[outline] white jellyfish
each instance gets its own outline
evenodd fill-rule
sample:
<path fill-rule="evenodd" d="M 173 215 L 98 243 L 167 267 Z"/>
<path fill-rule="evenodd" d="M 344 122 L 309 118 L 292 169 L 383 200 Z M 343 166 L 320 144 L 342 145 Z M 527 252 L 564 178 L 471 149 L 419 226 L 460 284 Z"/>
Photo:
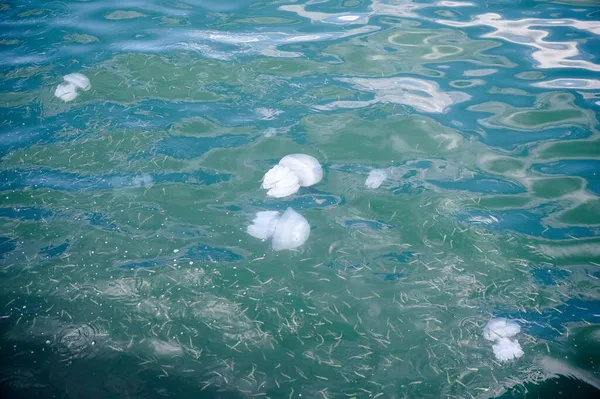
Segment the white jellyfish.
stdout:
<path fill-rule="evenodd" d="M 150 187 L 152 186 L 154 181 L 153 180 L 152 176 L 149 174 L 145 173 L 140 176 L 135 176 L 132 181 L 132 183 L 131 183 L 133 187 Z"/>
<path fill-rule="evenodd" d="M 365 182 L 365 187 L 373 189 L 379 188 L 382 184 L 388 177 L 388 172 L 382 169 L 373 169 L 369 174 Z"/>
<path fill-rule="evenodd" d="M 283 214 L 277 211 L 268 211 L 258 212 L 252 224 L 247 228 L 247 232 L 254 237 L 265 240 L 272 237 L 271 246 L 274 251 L 289 250 L 297 248 L 304 244 L 308 238 L 310 233 L 310 225 L 306 219 L 291 208 L 287 208 Z"/>
<path fill-rule="evenodd" d="M 524 353 L 520 345 L 517 340 L 512 340 L 508 338 L 501 338 L 496 341 L 492 348 L 495 356 L 499 361 L 505 362 L 521 357 Z"/>
<path fill-rule="evenodd" d="M 505 318 L 495 318 L 490 320 L 484 329 L 484 337 L 486 340 L 493 341 L 503 338 L 509 338 L 514 336 L 520 332 L 520 328 L 519 324 L 512 320 L 509 320 Z"/>
<path fill-rule="evenodd" d="M 291 154 L 282 158 L 279 163 L 268 171 L 263 178 L 262 188 L 269 190 L 266 195 L 278 198 L 285 197 L 290 195 L 298 191 L 299 187 L 307 187 L 318 183 L 323 178 L 323 171 L 321 166 L 317 159 L 309 155 L 303 154 Z"/>
<path fill-rule="evenodd" d="M 263 211 L 257 213 L 255 218 L 250 226 L 248 226 L 247 231 L 252 236 L 260 239 L 265 240 L 273 236 L 277 224 L 281 216 L 280 212 L 276 211 Z"/>
<path fill-rule="evenodd" d="M 79 89 L 86 91 L 90 90 L 91 86 L 90 80 L 84 75 L 80 73 L 72 73 L 67 75 L 66 74 L 63 78 L 64 82 L 70 83 L 74 85 Z"/>
<path fill-rule="evenodd" d="M 66 102 L 74 100 L 78 95 L 76 86 L 70 83 L 60 83 L 57 87 L 55 91 L 54 96 Z"/>
<path fill-rule="evenodd" d="M 301 246 L 308 239 L 310 232 L 310 226 L 307 220 L 301 215 L 296 212 L 291 208 L 287 208 L 279 220 L 276 226 L 271 243 L 273 250 L 278 251 L 288 249 L 293 249 Z"/>
<path fill-rule="evenodd" d="M 297 192 L 300 187 L 300 182 L 298 176 L 292 171 L 289 168 L 276 165 L 266 173 L 263 179 L 262 188 L 268 189 L 267 195 L 278 198 L 285 197 Z"/>
<path fill-rule="evenodd" d="M 91 86 L 90 80 L 84 75 L 80 73 L 74 73 L 63 76 L 64 82 L 60 83 L 57 87 L 54 94 L 54 96 L 66 102 L 69 102 L 75 99 L 79 95 L 78 90 L 86 91 L 90 90 Z"/>
<path fill-rule="evenodd" d="M 520 325 L 514 321 L 504 318 L 494 318 L 488 322 L 484 329 L 484 339 L 491 341 L 495 341 L 495 343 L 492 347 L 495 357 L 500 361 L 505 362 L 521 357 L 524 353 L 517 339 L 509 339 L 520 333 Z"/>

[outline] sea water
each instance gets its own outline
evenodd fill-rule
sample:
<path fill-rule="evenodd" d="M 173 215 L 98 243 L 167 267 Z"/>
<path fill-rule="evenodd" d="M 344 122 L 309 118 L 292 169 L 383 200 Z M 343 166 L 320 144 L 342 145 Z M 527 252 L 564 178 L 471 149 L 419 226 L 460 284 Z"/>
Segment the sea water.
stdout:
<path fill-rule="evenodd" d="M 600 100 L 600 4 L 593 0 L 300 0 L 13 1 L 1 2 L 0 243 L 0 387 L 3 397 L 136 398 L 483 398 L 516 396 L 539 389 L 540 395 L 586 397 L 600 386 L 600 149 L 598 115 Z M 288 154 L 307 154 L 320 162 L 323 178 L 282 198 L 269 197 L 261 186 L 264 175 Z M 295 243 L 275 252 L 270 241 L 247 234 L 258 213 L 281 216 L 289 207 L 302 222 Z M 499 319 L 513 330 L 505 337 L 489 335 Z"/>

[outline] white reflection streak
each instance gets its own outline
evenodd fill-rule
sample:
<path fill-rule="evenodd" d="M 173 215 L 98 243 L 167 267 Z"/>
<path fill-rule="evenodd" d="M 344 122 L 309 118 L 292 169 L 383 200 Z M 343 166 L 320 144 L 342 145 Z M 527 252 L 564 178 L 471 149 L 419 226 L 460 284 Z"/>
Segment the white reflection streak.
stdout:
<path fill-rule="evenodd" d="M 580 21 L 572 19 L 537 19 L 503 20 L 499 14 L 488 13 L 479 16 L 470 22 L 464 22 L 444 20 L 435 20 L 441 24 L 454 27 L 489 26 L 496 30 L 481 36 L 485 38 L 497 38 L 513 43 L 532 47 L 536 49 L 532 55 L 533 59 L 537 62 L 539 67 L 544 69 L 557 68 L 579 68 L 594 71 L 600 71 L 600 66 L 591 62 L 583 60 L 575 60 L 570 58 L 580 56 L 577 41 L 552 42 L 543 40 L 551 33 L 542 29 L 532 29 L 533 26 L 549 27 L 554 26 L 568 26 L 581 30 L 585 30 L 597 35 L 600 34 L 600 21 Z"/>
<path fill-rule="evenodd" d="M 179 31 L 174 31 L 169 35 L 157 39 L 143 41 L 139 40 L 122 42 L 115 46 L 122 50 L 126 50 L 142 52 L 157 52 L 178 49 L 194 50 L 201 53 L 208 58 L 230 60 L 236 55 L 253 53 L 257 53 L 271 57 L 293 58 L 303 56 L 298 52 L 282 51 L 277 48 L 282 45 L 328 40 L 333 40 L 376 31 L 380 27 L 372 26 L 365 26 L 358 28 L 340 32 L 327 32 L 316 34 L 292 34 L 280 32 L 255 33 L 239 32 L 193 30 L 186 34 Z M 215 44 L 235 46 L 239 48 L 237 52 L 226 49 L 217 49 Z"/>
<path fill-rule="evenodd" d="M 539 82 L 531 85 L 535 87 L 546 88 L 569 88 L 581 90 L 593 90 L 600 89 L 600 80 L 587 79 L 565 78 L 558 78 L 560 79 L 549 80 L 551 81 Z"/>
<path fill-rule="evenodd" d="M 331 13 L 315 12 L 305 10 L 306 5 L 284 5 L 279 7 L 279 10 L 296 13 L 298 15 L 314 21 L 341 25 L 346 24 L 364 24 L 368 22 L 370 13 L 359 13 L 355 14 L 341 13 L 329 14 Z"/>
<path fill-rule="evenodd" d="M 561 375 L 570 378 L 583 381 L 599 390 L 600 390 L 600 380 L 593 373 L 568 363 L 565 361 L 550 357 L 551 356 L 542 356 L 540 363 L 546 372 L 547 371 L 550 375 L 547 377 L 550 378 Z"/>
<path fill-rule="evenodd" d="M 472 5 L 472 3 L 461 2 L 443 1 L 436 4 L 422 4 L 416 3 L 412 0 L 373 0 L 369 7 L 370 11 L 366 13 L 326 13 L 306 10 L 307 5 L 319 3 L 311 2 L 301 5 L 283 5 L 278 8 L 282 11 L 292 12 L 302 17 L 318 22 L 334 24 L 362 24 L 367 23 L 370 17 L 374 15 L 379 15 L 410 18 L 419 18 L 419 15 L 415 12 L 421 9 L 438 5 L 452 7 Z"/>
<path fill-rule="evenodd" d="M 337 101 L 327 105 L 315 107 L 318 109 L 325 110 L 331 110 L 341 108 L 358 108 L 367 106 L 376 103 L 390 103 L 406 105 L 410 106 L 422 112 L 435 113 L 443 113 L 447 111 L 451 105 L 468 100 L 472 97 L 465 93 L 457 91 L 449 92 L 443 92 L 437 83 L 420 79 L 403 77 L 401 78 L 376 78 L 372 79 L 366 78 L 338 78 L 339 81 L 352 84 L 358 90 L 375 93 L 375 99 L 371 101 Z"/>
<path fill-rule="evenodd" d="M 245 33 L 233 33 L 213 31 L 193 31 L 188 35 L 192 38 L 215 43 L 234 45 L 242 48 L 244 52 L 257 52 L 265 56 L 282 57 L 299 57 L 303 54 L 296 52 L 281 51 L 276 48 L 281 45 L 327 40 L 333 40 L 374 31 L 380 28 L 372 26 L 365 26 L 360 28 L 350 30 L 343 32 L 330 32 L 318 34 L 305 35 L 301 34 L 291 34 L 276 32 L 259 34 Z M 192 49 L 197 49 L 205 53 L 206 45 L 194 43 L 180 43 L 180 45 Z"/>
<path fill-rule="evenodd" d="M 455 1 L 440 1 L 437 3 L 439 6 L 448 7 L 468 7 L 475 6 L 475 3 L 471 2 Z"/>
<path fill-rule="evenodd" d="M 431 5 L 415 3 L 413 0 L 373 0 L 370 7 L 374 10 L 374 14 L 399 17 L 414 18 L 419 18 L 419 15 L 414 12 L 427 7 Z"/>

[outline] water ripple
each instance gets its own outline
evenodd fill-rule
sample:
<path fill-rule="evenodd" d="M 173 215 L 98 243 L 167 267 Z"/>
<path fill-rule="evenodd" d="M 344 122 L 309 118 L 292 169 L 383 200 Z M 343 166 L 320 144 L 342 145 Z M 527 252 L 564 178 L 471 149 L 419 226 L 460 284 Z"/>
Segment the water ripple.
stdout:
<path fill-rule="evenodd" d="M 481 36 L 485 38 L 493 38 L 505 40 L 512 43 L 528 46 L 535 49 L 532 55 L 537 67 L 545 69 L 550 68 L 579 68 L 597 72 L 600 71 L 600 65 L 587 60 L 575 59 L 581 55 L 580 43 L 576 41 L 556 41 L 546 40 L 550 35 L 550 28 L 559 27 L 570 27 L 596 35 L 600 34 L 600 21 L 583 21 L 571 19 L 539 19 L 529 18 L 518 20 L 503 19 L 501 15 L 494 13 L 487 13 L 475 17 L 472 22 L 465 22 L 442 20 L 435 21 L 449 26 L 459 27 L 487 26 L 495 30 Z M 533 27 L 543 27 L 547 29 L 537 29 Z"/>
<path fill-rule="evenodd" d="M 410 78 L 393 78 L 375 79 L 353 78 L 339 78 L 339 81 L 351 84 L 357 89 L 374 93 L 375 97 L 373 100 L 363 101 L 338 101 L 322 106 L 317 106 L 316 109 L 327 110 L 334 110 L 338 108 L 359 108 L 378 103 L 384 103 L 401 104 L 413 107 L 419 111 L 429 113 L 443 113 L 447 111 L 451 105 L 469 100 L 472 97 L 463 92 L 456 91 L 446 92 L 442 91 L 437 83 L 420 79 Z"/>
<path fill-rule="evenodd" d="M 1 3 L 0 143 L 0 358 L 0 384 L 11 396 L 252 397 L 497 397 L 528 382 L 539 383 L 561 373 L 595 384 L 588 356 L 598 353 L 597 336 L 600 251 L 600 145 L 597 107 L 600 103 L 599 8 L 594 0 L 503 1 L 327 0 L 274 1 L 152 0 L 49 2 L 17 0 Z M 297 251 L 275 252 L 245 232 L 255 212 L 293 207 L 311 223 L 310 239 Z M 264 173 L 284 156 L 296 153 L 314 154 L 323 166 L 323 180 L 284 199 L 267 198 L 260 188 Z M 497 363 L 482 330 L 490 319 L 498 316 L 516 319 L 522 330 L 519 342 L 526 354 L 512 362 Z M 78 72 L 90 79 L 91 89 L 66 104 L 52 95 L 63 76 Z"/>

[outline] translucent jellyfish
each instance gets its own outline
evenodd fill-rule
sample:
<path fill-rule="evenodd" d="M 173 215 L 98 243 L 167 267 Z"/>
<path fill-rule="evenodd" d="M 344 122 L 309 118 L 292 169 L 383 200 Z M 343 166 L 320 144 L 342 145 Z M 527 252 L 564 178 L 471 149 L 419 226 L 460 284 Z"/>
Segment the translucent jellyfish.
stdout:
<path fill-rule="evenodd" d="M 375 189 L 380 187 L 384 181 L 388 178 L 388 172 L 382 169 L 375 169 L 370 172 L 370 173 L 365 182 L 365 186 L 368 188 Z"/>
<path fill-rule="evenodd" d="M 171 357 L 175 356 L 180 355 L 183 351 L 182 347 L 178 344 L 174 342 L 168 342 L 157 339 L 151 339 L 149 342 L 150 346 L 156 356 L 166 356 Z"/>
<path fill-rule="evenodd" d="M 508 338 L 499 338 L 492 348 L 495 356 L 499 361 L 505 362 L 521 357 L 524 353 L 520 345 L 517 340 L 512 340 Z"/>
<path fill-rule="evenodd" d="M 323 178 L 323 171 L 321 166 L 317 159 L 309 155 L 303 154 L 291 154 L 282 158 L 279 163 L 267 172 L 263 179 L 262 188 L 269 190 L 266 195 L 278 198 L 285 197 L 290 195 L 298 191 L 299 187 L 307 187 L 318 183 Z"/>
<path fill-rule="evenodd" d="M 272 137 L 277 135 L 277 129 L 273 128 L 267 128 L 264 134 L 265 137 Z"/>
<path fill-rule="evenodd" d="M 275 251 L 298 248 L 308 239 L 310 232 L 310 226 L 307 220 L 301 215 L 296 212 L 291 208 L 287 208 L 277 224 L 272 240 L 271 246 Z"/>
<path fill-rule="evenodd" d="M 495 318 L 490 320 L 484 329 L 484 335 L 483 333 L 485 339 L 491 341 L 497 340 L 503 338 L 509 338 L 514 336 L 520 332 L 520 328 L 519 324 L 512 320 L 509 320 L 505 318 Z"/>
<path fill-rule="evenodd" d="M 308 238 L 310 233 L 310 225 L 306 219 L 291 208 L 287 208 L 283 214 L 277 211 L 268 211 L 258 212 L 251 225 L 247 227 L 247 232 L 254 237 L 264 240 L 272 237 L 271 246 L 274 251 L 295 249 L 304 244 Z"/>
<path fill-rule="evenodd" d="M 250 226 L 248 226 L 247 231 L 252 236 L 260 239 L 265 240 L 273 236 L 277 224 L 281 216 L 280 212 L 276 211 L 263 211 L 257 213 L 255 218 Z"/>
<path fill-rule="evenodd" d="M 60 83 L 57 87 L 55 91 L 54 96 L 66 102 L 69 102 L 75 99 L 78 95 L 76 86 L 70 83 Z"/>
<path fill-rule="evenodd" d="M 300 187 L 300 182 L 298 176 L 288 168 L 278 165 L 276 165 L 266 173 L 263 179 L 262 188 L 268 189 L 267 195 L 278 198 L 285 197 L 297 192 Z"/>
<path fill-rule="evenodd" d="M 90 80 L 84 75 L 80 73 L 74 73 L 63 76 L 64 82 L 60 83 L 57 87 L 54 94 L 56 97 L 66 102 L 74 100 L 78 95 L 78 90 L 88 91 L 91 87 Z"/>
<path fill-rule="evenodd" d="M 135 187 L 151 187 L 153 184 L 153 179 L 151 175 L 147 174 L 142 174 L 144 175 L 134 177 L 134 178 L 131 184 Z"/>
<path fill-rule="evenodd" d="M 72 73 L 67 75 L 66 74 L 63 78 L 64 82 L 70 83 L 74 85 L 79 89 L 86 91 L 90 90 L 91 86 L 90 80 L 84 75 L 80 73 Z"/>

